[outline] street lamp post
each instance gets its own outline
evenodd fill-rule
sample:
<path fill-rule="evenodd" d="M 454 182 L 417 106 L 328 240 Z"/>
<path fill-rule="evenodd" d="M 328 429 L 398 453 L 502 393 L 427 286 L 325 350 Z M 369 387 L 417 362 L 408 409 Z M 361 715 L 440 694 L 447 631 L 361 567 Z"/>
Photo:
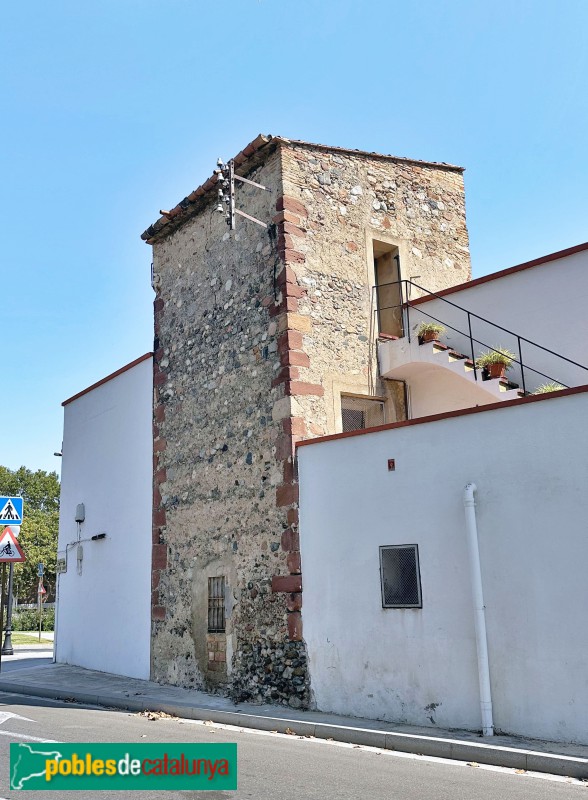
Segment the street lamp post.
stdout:
<path fill-rule="evenodd" d="M 3 645 L 1 651 L 2 655 L 13 655 L 14 652 L 11 640 L 12 627 L 11 629 L 12 621 L 13 597 L 13 571 L 14 565 L 10 562 L 9 569 L 8 594 L 6 631 Z"/>

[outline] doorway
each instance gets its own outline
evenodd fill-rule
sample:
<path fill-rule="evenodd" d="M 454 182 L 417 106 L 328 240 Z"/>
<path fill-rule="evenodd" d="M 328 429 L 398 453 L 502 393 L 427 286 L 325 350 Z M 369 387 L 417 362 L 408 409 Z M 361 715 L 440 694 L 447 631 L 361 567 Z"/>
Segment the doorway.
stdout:
<path fill-rule="evenodd" d="M 403 296 L 401 278 L 399 250 L 397 246 L 382 242 L 374 241 L 373 246 L 374 267 L 376 286 L 376 298 L 378 314 L 379 332 L 385 334 L 401 337 L 404 335 L 403 324 L 403 310 L 402 306 Z"/>

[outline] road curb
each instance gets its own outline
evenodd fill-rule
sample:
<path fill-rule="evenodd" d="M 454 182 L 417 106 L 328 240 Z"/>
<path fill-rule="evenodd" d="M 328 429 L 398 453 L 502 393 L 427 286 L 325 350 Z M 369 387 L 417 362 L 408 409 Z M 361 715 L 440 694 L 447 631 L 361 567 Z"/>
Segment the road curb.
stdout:
<path fill-rule="evenodd" d="M 33 687 L 8 680 L 0 680 L 0 691 L 65 701 L 69 701 L 130 711 L 159 711 L 183 718 L 212 722 L 246 728 L 305 736 L 379 748 L 399 752 L 551 774 L 580 779 L 588 779 L 588 759 L 583 758 L 446 738 L 384 731 L 291 719 L 171 703 L 150 698 L 123 698 L 113 695 L 88 693 L 47 688 Z"/>

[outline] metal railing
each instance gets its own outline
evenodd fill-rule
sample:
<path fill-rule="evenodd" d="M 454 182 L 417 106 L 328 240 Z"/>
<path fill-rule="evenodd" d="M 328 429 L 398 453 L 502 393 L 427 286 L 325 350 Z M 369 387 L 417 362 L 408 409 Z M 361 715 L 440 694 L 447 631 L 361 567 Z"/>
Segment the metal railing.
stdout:
<path fill-rule="evenodd" d="M 520 366 L 522 391 L 526 394 L 525 369 L 565 388 L 570 388 L 561 381 L 555 379 L 543 372 L 523 363 L 523 353 L 522 342 L 530 345 L 571 365 L 588 372 L 588 367 L 572 360 L 554 351 L 540 345 L 449 300 L 444 297 L 421 286 L 409 279 L 405 279 L 380 285 L 372 287 L 376 295 L 376 309 L 381 322 L 381 311 L 400 308 L 402 317 L 402 335 L 406 334 L 408 341 L 411 342 L 410 317 L 411 308 L 414 314 L 417 309 L 409 298 L 410 288 L 414 287 L 428 297 L 437 299 L 467 315 L 467 332 L 459 329 L 423 310 L 419 306 L 418 313 L 431 319 L 465 337 L 469 340 L 474 376 L 476 380 L 478 367 L 474 347 L 474 343 L 490 350 L 495 350 L 496 346 L 487 343 L 478 338 L 473 336 L 472 325 L 472 319 L 478 320 L 516 339 L 518 354 L 512 361 Z M 383 287 L 399 286 L 400 303 L 392 306 L 379 306 L 379 292 Z M 382 329 L 380 324 L 380 332 L 385 333 Z"/>

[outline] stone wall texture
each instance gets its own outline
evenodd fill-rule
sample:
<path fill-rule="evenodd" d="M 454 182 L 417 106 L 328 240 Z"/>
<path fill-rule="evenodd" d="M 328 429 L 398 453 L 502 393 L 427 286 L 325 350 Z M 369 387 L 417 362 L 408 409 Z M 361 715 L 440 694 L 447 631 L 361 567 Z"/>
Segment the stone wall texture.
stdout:
<path fill-rule="evenodd" d="M 237 700 L 266 700 L 303 708 L 311 704 L 311 688 L 302 628 L 303 566 L 300 561 L 295 445 L 298 439 L 340 431 L 340 393 L 378 396 L 385 401 L 387 421 L 405 418 L 403 386 L 378 379 L 375 346 L 373 240 L 399 247 L 403 277 L 419 275 L 418 282 L 434 291 L 470 279 L 462 174 L 460 170 L 282 141 L 270 146 L 247 176 L 269 187 L 267 192 L 238 186 L 237 206 L 270 224 L 267 230 L 239 218 L 234 232 L 214 209 L 217 196 L 172 231 L 153 240 L 155 301 L 154 482 L 152 602 L 152 677 L 160 682 L 209 688 L 222 686 Z M 207 633 L 207 578 L 223 575 L 226 582 L 226 635 Z"/>

